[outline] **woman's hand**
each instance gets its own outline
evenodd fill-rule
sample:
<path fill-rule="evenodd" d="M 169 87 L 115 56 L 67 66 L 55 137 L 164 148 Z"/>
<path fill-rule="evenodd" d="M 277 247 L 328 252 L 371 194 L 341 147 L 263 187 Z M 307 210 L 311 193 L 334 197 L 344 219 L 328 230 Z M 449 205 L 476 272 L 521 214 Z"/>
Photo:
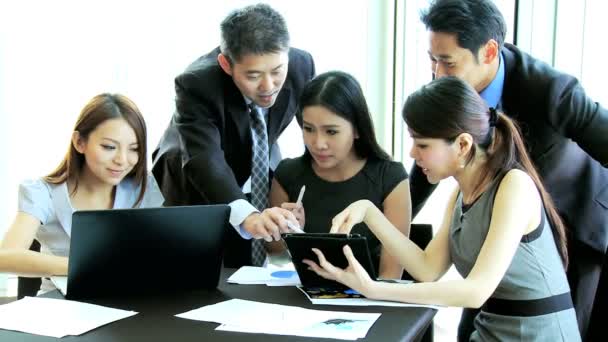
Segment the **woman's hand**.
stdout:
<path fill-rule="evenodd" d="M 305 224 L 305 211 L 303 205 L 292 202 L 286 202 L 281 204 L 281 208 L 289 210 L 292 212 L 299 224 L 301 229 L 304 230 Z"/>
<path fill-rule="evenodd" d="M 374 204 L 368 200 L 360 200 L 355 202 L 350 205 L 340 213 L 333 218 L 330 233 L 340 233 L 347 234 L 351 231 L 353 226 L 359 223 L 364 221 L 367 214 L 369 208 L 374 206 Z"/>
<path fill-rule="evenodd" d="M 374 282 L 354 256 L 350 247 L 347 245 L 343 247 L 343 252 L 347 259 L 349 264 L 347 268 L 343 269 L 334 266 L 326 260 L 323 254 L 320 250 L 313 248 L 312 251 L 318 256 L 319 264 L 307 259 L 302 261 L 310 267 L 310 269 L 323 278 L 337 281 L 362 294 L 365 296 L 371 289 Z"/>

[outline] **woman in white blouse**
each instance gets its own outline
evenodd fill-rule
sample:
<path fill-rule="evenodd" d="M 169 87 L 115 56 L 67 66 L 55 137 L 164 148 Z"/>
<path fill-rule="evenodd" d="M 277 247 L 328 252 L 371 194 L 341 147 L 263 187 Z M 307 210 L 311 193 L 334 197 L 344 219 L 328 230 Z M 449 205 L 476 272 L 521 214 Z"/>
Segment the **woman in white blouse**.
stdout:
<path fill-rule="evenodd" d="M 83 108 L 75 125 L 68 152 L 57 168 L 48 175 L 40 179 L 22 182 L 19 188 L 18 214 L 0 244 L 0 271 L 35 277 L 67 274 L 72 212 L 79 210 L 111 209 L 162 206 L 163 198 L 153 177 L 148 175 L 146 153 L 146 126 L 140 111 L 133 102 L 124 96 L 116 94 L 101 94 L 96 96 Z M 35 238 L 41 245 L 41 253 L 27 250 Z M 42 285 L 42 291 L 53 289 L 51 282 L 45 279 Z"/>

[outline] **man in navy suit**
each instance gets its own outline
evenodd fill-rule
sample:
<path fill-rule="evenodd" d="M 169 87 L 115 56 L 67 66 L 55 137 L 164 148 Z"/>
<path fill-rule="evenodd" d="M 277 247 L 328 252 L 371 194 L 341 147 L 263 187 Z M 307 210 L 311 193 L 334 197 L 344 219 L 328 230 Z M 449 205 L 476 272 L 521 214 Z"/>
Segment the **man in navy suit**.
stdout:
<path fill-rule="evenodd" d="M 267 5 L 259 4 L 237 10 L 228 15 L 221 24 L 222 42 L 220 46 L 192 63 L 175 81 L 176 97 L 176 110 L 169 125 L 153 155 L 153 172 L 163 192 L 167 205 L 231 204 L 230 223 L 236 228 L 229 230 L 224 263 L 228 268 L 251 264 L 251 237 L 268 241 L 280 239 L 280 233 L 288 231 L 286 220 L 295 220 L 291 212 L 278 208 L 257 211 L 250 203 L 244 187 L 252 173 L 253 141 L 251 105 L 257 106 L 264 118 L 271 162 L 281 158 L 275 141 L 293 119 L 302 88 L 314 75 L 314 64 L 310 53 L 289 47 L 289 34 L 283 17 Z"/>
<path fill-rule="evenodd" d="M 498 108 L 517 121 L 522 131 L 529 152 L 569 231 L 569 253 L 570 261 L 568 275 L 581 335 L 586 340 L 593 340 L 599 337 L 599 322 L 601 304 L 593 298 L 606 298 L 599 293 L 606 290 L 606 285 L 598 286 L 608 244 L 608 122 L 608 111 L 588 97 L 579 83 L 574 77 L 565 74 L 521 51 L 514 45 L 503 43 L 507 28 L 503 17 L 491 0 L 435 0 L 421 17 L 430 35 L 429 55 L 432 63 L 434 77 L 455 76 L 470 82 L 490 106 Z M 410 176 L 412 203 L 414 215 L 420 210 L 436 185 L 429 184 L 420 167 L 414 166 Z M 459 339 L 468 341 L 475 312 L 465 308 L 459 329 Z"/>

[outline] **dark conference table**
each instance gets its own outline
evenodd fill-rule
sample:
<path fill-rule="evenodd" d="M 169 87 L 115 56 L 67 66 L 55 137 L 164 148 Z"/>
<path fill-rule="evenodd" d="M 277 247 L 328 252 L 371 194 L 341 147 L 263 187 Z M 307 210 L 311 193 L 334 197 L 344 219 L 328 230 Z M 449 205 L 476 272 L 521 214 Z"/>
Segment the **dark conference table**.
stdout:
<path fill-rule="evenodd" d="M 162 295 L 90 300 L 91 303 L 122 309 L 137 311 L 137 315 L 105 325 L 79 336 L 66 336 L 61 341 L 111 342 L 126 341 L 197 341 L 230 341 L 241 340 L 266 342 L 281 341 L 339 341 L 335 339 L 324 339 L 303 337 L 216 331 L 217 323 L 203 322 L 179 318 L 174 315 L 204 306 L 235 298 L 302 307 L 319 310 L 358 312 L 378 312 L 382 314 L 369 331 L 366 338 L 356 341 L 416 341 L 420 339 L 436 313 L 435 309 L 423 308 L 369 306 L 371 307 L 314 305 L 295 287 L 270 287 L 263 285 L 241 285 L 229 284 L 224 281 L 236 269 L 225 269 L 217 291 L 196 291 L 185 293 L 167 293 Z M 29 342 L 48 341 L 59 341 L 55 338 L 4 330 L 0 330 L 0 341 L 6 342 L 11 341 Z M 63 298 L 59 291 L 52 291 L 42 296 L 52 298 Z"/>

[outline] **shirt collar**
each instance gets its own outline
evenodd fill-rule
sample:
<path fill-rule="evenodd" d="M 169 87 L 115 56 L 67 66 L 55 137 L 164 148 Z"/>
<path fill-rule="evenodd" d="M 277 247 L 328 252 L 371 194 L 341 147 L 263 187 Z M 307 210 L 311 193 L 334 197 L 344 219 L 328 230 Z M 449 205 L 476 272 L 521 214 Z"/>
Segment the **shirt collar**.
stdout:
<path fill-rule="evenodd" d="M 113 209 L 126 208 L 132 208 L 139 194 L 139 186 L 137 185 L 132 177 L 126 177 L 116 186 L 114 198 Z"/>
<path fill-rule="evenodd" d="M 247 106 L 249 106 L 253 101 L 244 95 L 242 95 L 245 101 Z"/>
<path fill-rule="evenodd" d="M 499 107 L 504 85 L 505 74 L 504 59 L 501 51 L 499 62 L 499 67 L 497 73 L 495 77 L 492 81 L 485 89 L 480 92 L 480 96 L 484 99 L 489 106 L 494 108 Z"/>
<path fill-rule="evenodd" d="M 51 195 L 57 218 L 62 227 L 68 236 L 71 236 L 72 215 L 75 210 L 71 204 L 66 181 L 58 185 L 52 185 Z M 125 178 L 116 186 L 115 199 L 114 197 L 113 209 L 128 208 L 132 208 L 139 194 L 139 188 L 131 178 Z"/>
<path fill-rule="evenodd" d="M 71 236 L 71 231 L 72 215 L 74 210 L 70 202 L 68 190 L 67 185 L 67 181 L 57 185 L 51 185 L 51 196 L 57 219 L 61 226 L 68 236 Z"/>
<path fill-rule="evenodd" d="M 256 105 L 263 114 L 266 122 L 268 121 L 268 118 L 269 108 L 266 108 L 260 107 Z M 249 106 L 253 101 L 244 95 L 242 95 L 245 101 L 247 106 Z"/>

